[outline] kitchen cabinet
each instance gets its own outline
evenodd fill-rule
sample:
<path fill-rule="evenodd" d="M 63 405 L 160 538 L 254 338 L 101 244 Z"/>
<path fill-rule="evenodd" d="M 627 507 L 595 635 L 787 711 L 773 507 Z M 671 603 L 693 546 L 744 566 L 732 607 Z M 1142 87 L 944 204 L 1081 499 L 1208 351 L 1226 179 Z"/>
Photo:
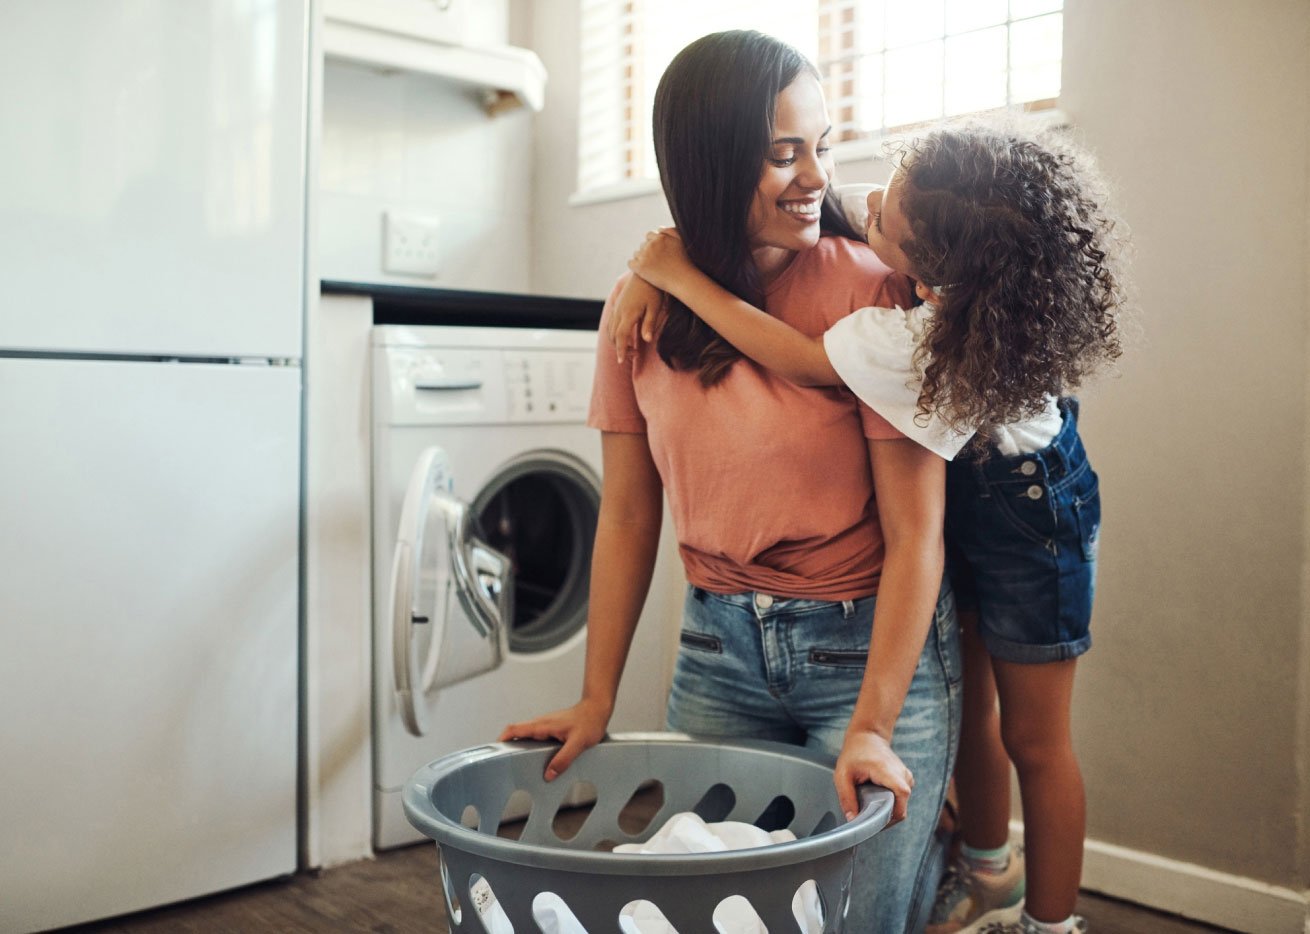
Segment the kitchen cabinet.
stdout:
<path fill-rule="evenodd" d="M 482 95 L 488 114 L 493 115 L 520 104 L 538 112 L 543 107 L 546 71 L 537 55 L 528 49 L 480 41 L 486 8 L 475 8 L 470 0 L 327 0 L 323 5 L 322 47 L 326 59 L 357 63 L 383 69 L 428 74 L 470 86 Z"/>

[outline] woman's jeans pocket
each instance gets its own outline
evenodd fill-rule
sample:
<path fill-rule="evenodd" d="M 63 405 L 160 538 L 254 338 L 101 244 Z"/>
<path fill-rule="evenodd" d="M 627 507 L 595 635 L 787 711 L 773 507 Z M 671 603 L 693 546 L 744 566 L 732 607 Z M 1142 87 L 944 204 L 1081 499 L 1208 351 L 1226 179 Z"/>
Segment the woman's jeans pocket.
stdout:
<path fill-rule="evenodd" d="M 719 654 L 723 653 L 723 644 L 720 638 L 684 628 L 680 635 L 680 644 L 684 647 L 694 650 Z"/>

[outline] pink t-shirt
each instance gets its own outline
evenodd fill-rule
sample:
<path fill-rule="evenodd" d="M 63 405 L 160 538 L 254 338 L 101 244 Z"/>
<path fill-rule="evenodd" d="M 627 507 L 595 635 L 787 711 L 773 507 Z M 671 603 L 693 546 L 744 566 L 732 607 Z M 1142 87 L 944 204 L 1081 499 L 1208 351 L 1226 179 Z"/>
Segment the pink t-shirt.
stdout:
<path fill-rule="evenodd" d="M 719 593 L 757 591 L 779 596 L 834 600 L 854 599 L 876 593 L 884 554 L 865 439 L 896 439 L 903 435 L 843 388 L 799 388 L 743 357 L 717 386 L 702 388 L 695 371 L 673 371 L 660 360 L 654 345 L 644 344 L 620 366 L 608 341 L 601 337 L 588 424 L 603 431 L 645 434 L 669 501 L 687 577 L 691 584 Z M 909 306 L 909 285 L 889 271 L 866 245 L 831 235 L 798 256 L 766 292 L 765 310 L 810 336 L 818 336 L 854 309 L 872 304 Z M 602 322 L 612 314 L 622 278 L 606 302 Z"/>

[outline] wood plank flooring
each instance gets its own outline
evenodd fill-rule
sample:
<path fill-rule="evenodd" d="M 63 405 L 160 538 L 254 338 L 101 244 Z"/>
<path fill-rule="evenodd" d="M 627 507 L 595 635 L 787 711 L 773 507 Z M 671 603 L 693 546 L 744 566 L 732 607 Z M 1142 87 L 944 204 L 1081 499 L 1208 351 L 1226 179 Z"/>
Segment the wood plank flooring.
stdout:
<path fill-rule="evenodd" d="M 320 932 L 375 932 L 379 934 L 448 934 L 434 845 L 422 845 L 384 853 L 375 858 L 316 873 L 305 873 L 211 897 L 75 929 L 100 934 L 208 934 L 212 932 L 248 932 L 252 934 L 316 934 Z M 1089 921 L 1092 934 L 1199 934 L 1223 930 L 1086 893 L 1079 900 L 1078 909 Z"/>

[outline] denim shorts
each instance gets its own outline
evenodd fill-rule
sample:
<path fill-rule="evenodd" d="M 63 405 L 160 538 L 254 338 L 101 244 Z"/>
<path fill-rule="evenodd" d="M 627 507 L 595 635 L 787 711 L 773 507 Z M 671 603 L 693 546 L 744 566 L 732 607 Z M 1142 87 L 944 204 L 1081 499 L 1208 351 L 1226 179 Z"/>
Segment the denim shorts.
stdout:
<path fill-rule="evenodd" d="M 1054 662 L 1078 657 L 1091 647 L 1090 625 L 1101 514 L 1098 478 L 1087 458 L 1077 427 L 1078 405 L 1076 398 L 1062 400 L 1063 425 L 1049 447 L 1031 454 L 1004 456 L 993 450 L 987 460 L 958 459 L 948 464 L 946 523 L 949 571 L 961 612 L 976 611 L 980 635 L 991 656 L 1015 663 Z"/>
<path fill-rule="evenodd" d="M 837 758 L 865 673 L 876 597 L 840 602 L 784 598 L 758 593 L 717 594 L 693 586 L 686 597 L 680 647 L 666 718 L 670 729 L 706 738 L 756 738 L 803 745 Z M 907 821 L 876 835 L 857 852 L 851 900 L 845 929 L 866 934 L 902 934 L 909 927 L 917 929 L 936 888 L 938 863 L 929 858 L 930 846 L 953 766 L 960 722 L 961 667 L 957 619 L 950 587 L 944 587 L 893 736 L 893 748 L 916 776 Z"/>

